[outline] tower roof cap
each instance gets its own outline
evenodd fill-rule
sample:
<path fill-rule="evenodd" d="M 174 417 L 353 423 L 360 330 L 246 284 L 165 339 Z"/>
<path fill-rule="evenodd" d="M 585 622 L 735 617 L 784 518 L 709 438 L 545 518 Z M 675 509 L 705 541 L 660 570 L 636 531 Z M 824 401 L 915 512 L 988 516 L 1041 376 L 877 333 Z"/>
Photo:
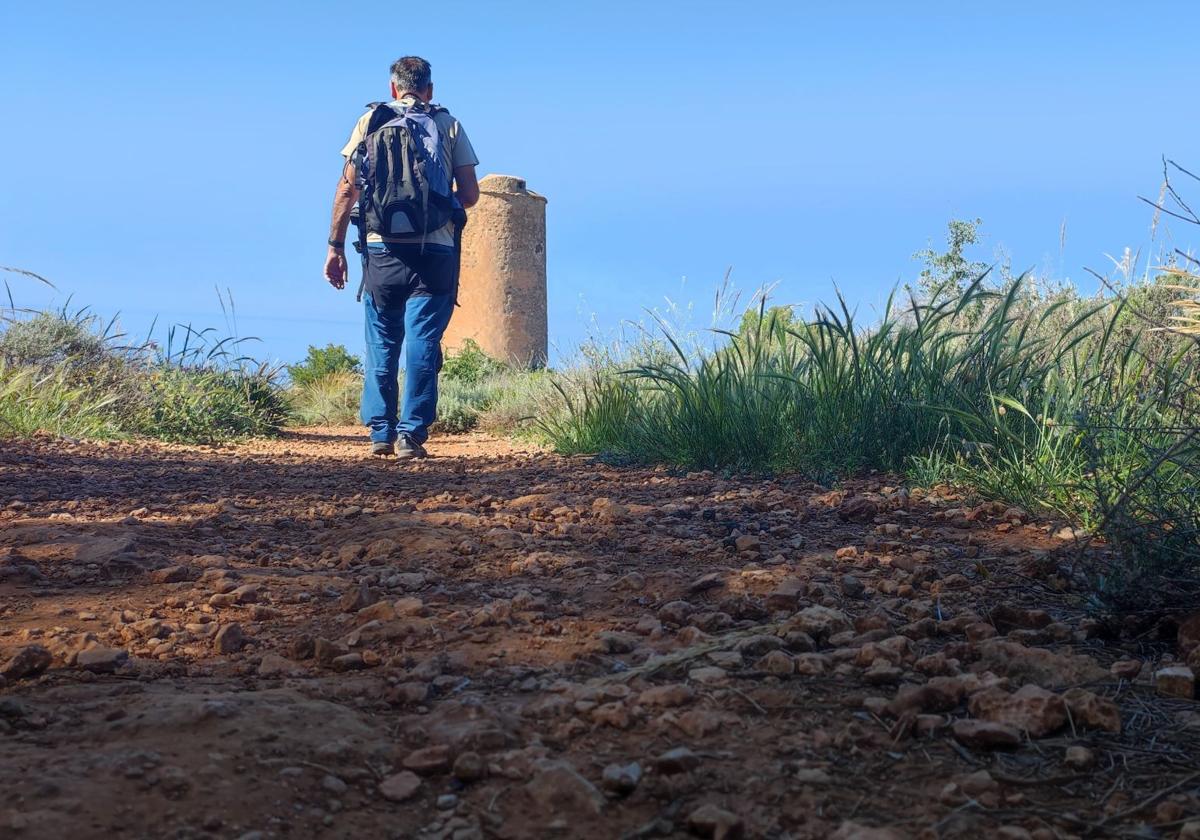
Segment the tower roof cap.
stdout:
<path fill-rule="evenodd" d="M 544 197 L 528 189 L 525 179 L 520 177 L 500 174 L 488 174 L 479 181 L 480 192 L 492 194 L 527 195 L 545 200 Z"/>

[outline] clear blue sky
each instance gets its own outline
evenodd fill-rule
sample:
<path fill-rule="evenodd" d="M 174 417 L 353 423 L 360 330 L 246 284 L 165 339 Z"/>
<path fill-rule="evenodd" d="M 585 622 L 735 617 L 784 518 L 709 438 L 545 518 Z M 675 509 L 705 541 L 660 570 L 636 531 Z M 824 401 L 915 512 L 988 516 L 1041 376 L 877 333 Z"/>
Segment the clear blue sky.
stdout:
<path fill-rule="evenodd" d="M 589 319 L 608 329 L 670 299 L 706 310 L 727 266 L 744 291 L 775 282 L 778 302 L 805 304 L 830 297 L 834 284 L 866 310 L 919 270 L 910 255 L 943 236 L 949 218 L 982 216 L 988 236 L 979 258 L 1005 247 L 1018 268 L 1037 266 L 1082 281 L 1082 266 L 1105 268 L 1105 254 L 1148 243 L 1150 212 L 1134 196 L 1156 194 L 1163 154 L 1200 167 L 1200 109 L 1195 108 L 1200 3 L 1037 2 L 961 3 L 636 2 L 339 4 L 306 2 L 3 3 L 4 55 L 0 70 L 0 263 L 36 270 L 101 314 L 119 313 L 131 333 L 152 321 L 221 325 L 215 286 L 233 291 L 241 333 L 262 336 L 265 355 L 294 361 L 309 343 L 360 345 L 359 314 L 351 292 L 334 293 L 321 278 L 330 202 L 344 140 L 365 102 L 386 96 L 390 61 L 413 52 L 432 61 L 437 98 L 461 118 L 482 161 L 481 172 L 516 173 L 548 197 L 551 341 L 565 350 L 587 336 Z M 44 296 L 18 281 L 18 297 L 42 304 Z"/>

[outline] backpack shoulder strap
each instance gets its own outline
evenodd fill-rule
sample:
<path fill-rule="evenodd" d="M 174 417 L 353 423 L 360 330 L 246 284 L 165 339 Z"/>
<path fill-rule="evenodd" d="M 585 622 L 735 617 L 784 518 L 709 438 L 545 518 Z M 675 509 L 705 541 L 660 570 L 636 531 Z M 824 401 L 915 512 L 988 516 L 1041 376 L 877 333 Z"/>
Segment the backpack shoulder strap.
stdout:
<path fill-rule="evenodd" d="M 364 132 L 364 136 L 369 135 L 403 112 L 395 108 L 391 102 L 372 102 L 366 106 L 371 115 Z"/>

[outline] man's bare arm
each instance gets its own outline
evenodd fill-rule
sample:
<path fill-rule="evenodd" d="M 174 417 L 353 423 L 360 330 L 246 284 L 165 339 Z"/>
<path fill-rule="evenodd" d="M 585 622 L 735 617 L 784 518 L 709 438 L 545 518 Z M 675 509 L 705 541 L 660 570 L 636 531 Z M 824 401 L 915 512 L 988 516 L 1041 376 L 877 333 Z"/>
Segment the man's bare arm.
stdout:
<path fill-rule="evenodd" d="M 330 241 L 344 241 L 349 225 L 351 212 L 359 196 L 359 190 L 354 182 L 355 176 L 355 167 L 347 161 L 336 188 L 333 205 L 332 221 L 330 231 Z"/>
<path fill-rule="evenodd" d="M 335 191 L 329 241 L 344 243 L 341 247 L 329 246 L 325 267 L 325 277 L 334 288 L 341 289 L 345 286 L 347 271 L 344 244 L 350 221 L 351 212 L 359 196 L 359 191 L 354 182 L 354 169 L 348 162 L 344 168 Z"/>
<path fill-rule="evenodd" d="M 478 202 L 480 193 L 474 165 L 456 167 L 453 172 L 457 197 L 464 208 L 471 208 Z"/>

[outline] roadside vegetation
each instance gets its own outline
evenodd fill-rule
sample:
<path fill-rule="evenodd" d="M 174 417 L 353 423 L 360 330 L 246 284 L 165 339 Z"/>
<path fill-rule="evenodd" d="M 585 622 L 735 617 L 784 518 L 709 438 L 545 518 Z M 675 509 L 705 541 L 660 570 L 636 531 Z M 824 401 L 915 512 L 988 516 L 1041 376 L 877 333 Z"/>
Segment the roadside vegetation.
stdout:
<path fill-rule="evenodd" d="M 562 394 L 563 411 L 549 414 L 541 427 L 558 452 L 599 453 L 620 461 L 666 463 L 684 468 L 764 473 L 798 472 L 823 482 L 870 471 L 905 475 L 917 485 L 950 484 L 1074 524 L 1085 537 L 1101 537 L 1105 557 L 1087 571 L 1098 608 L 1152 615 L 1193 604 L 1200 595 L 1200 286 L 1196 259 L 1183 251 L 1166 255 L 1163 265 L 1141 267 L 1128 252 L 1096 295 L 966 259 L 963 249 L 977 241 L 978 221 L 951 223 L 946 252 L 921 252 L 925 268 L 915 285 L 896 290 L 879 317 L 865 322 L 841 297 L 806 316 L 790 307 L 768 307 L 765 298 L 714 346 L 699 345 L 663 326 L 654 351 L 639 347 L 628 363 L 589 370 L 581 388 Z"/>
<path fill-rule="evenodd" d="M 0 438 L 45 433 L 68 438 L 116 438 L 140 435 L 174 442 L 217 443 L 244 437 L 277 433 L 288 416 L 288 405 L 279 386 L 279 372 L 241 353 L 242 340 L 216 337 L 213 330 L 178 326 L 167 330 L 165 343 L 150 340 L 130 345 L 127 337 L 86 309 L 30 312 L 17 309 L 9 295 L 10 306 L 0 311 Z M 5 269 L 37 282 L 47 282 L 36 275 Z"/>
<path fill-rule="evenodd" d="M 1194 256 L 1177 250 L 1153 264 L 1126 253 L 1095 294 L 970 258 L 967 250 L 979 242 L 979 220 L 950 222 L 945 250 L 918 252 L 923 268 L 911 285 L 896 290 L 881 313 L 866 320 L 839 296 L 809 313 L 769 304 L 765 296 L 728 329 L 703 334 L 672 329 L 664 323 L 617 347 L 590 343 L 573 363 L 558 371 L 517 370 L 490 358 L 472 342 L 445 357 L 436 433 L 486 432 L 536 437 L 559 452 L 729 472 L 800 473 L 825 483 L 870 471 L 906 476 L 917 485 L 949 484 L 1056 518 L 1102 539 L 1109 560 L 1092 573 L 1097 603 L 1123 611 L 1152 610 L 1200 597 L 1200 278 Z M 286 425 L 357 424 L 362 362 L 342 346 L 310 347 L 305 360 L 278 370 L 255 362 L 240 350 L 243 342 L 182 326 L 168 332 L 166 343 L 131 344 L 88 311 L 22 312 L 10 303 L 0 326 L 0 436 L 115 437 L 141 435 L 172 441 L 211 443 L 277 432 Z M 1167 180 L 1155 213 L 1200 224 Z"/>
<path fill-rule="evenodd" d="M 459 350 L 447 353 L 440 376 L 438 419 L 432 430 L 435 434 L 458 434 L 476 430 L 505 435 L 527 435 L 535 433 L 537 420 L 555 404 L 554 374 L 508 366 L 488 356 L 475 342 L 468 339 Z M 291 379 L 288 396 L 296 422 L 306 425 L 359 424 L 359 404 L 363 381 L 361 361 L 338 344 L 322 348 L 310 347 L 305 361 L 287 368 Z"/>

